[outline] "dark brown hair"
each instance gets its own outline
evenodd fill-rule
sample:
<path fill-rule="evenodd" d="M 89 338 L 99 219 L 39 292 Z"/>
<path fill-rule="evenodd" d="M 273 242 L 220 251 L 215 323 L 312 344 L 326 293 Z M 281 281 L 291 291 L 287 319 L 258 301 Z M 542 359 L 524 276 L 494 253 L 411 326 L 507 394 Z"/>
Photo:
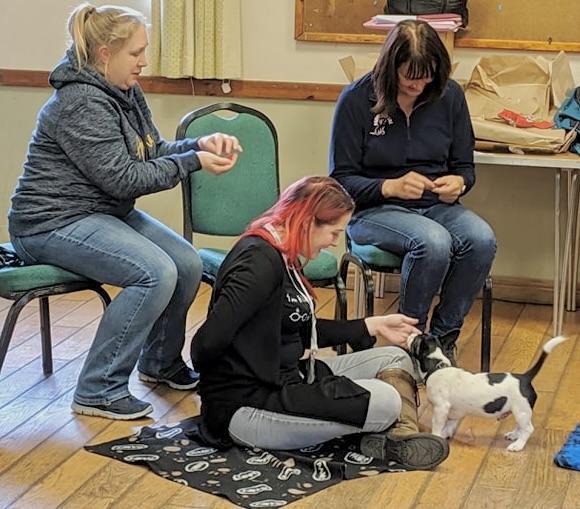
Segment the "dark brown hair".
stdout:
<path fill-rule="evenodd" d="M 377 102 L 371 111 L 376 114 L 383 113 L 392 114 L 396 108 L 399 82 L 398 71 L 402 64 L 408 63 L 408 68 L 405 78 L 410 79 L 417 79 L 430 77 L 434 80 L 427 85 L 420 100 L 432 100 L 442 94 L 450 75 L 451 67 L 449 55 L 437 32 L 427 23 L 423 21 L 406 20 L 397 24 L 389 33 L 382 48 L 381 52 L 372 72 L 372 83 Z"/>

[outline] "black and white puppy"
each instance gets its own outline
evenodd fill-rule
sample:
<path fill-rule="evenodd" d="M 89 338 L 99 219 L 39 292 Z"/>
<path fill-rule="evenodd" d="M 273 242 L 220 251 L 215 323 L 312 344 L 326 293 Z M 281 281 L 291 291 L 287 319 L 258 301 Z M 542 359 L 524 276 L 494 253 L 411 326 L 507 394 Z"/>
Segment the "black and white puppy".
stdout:
<path fill-rule="evenodd" d="M 433 407 L 432 424 L 432 433 L 443 438 L 451 438 L 457 429 L 460 419 L 466 415 L 492 416 L 500 419 L 512 413 L 516 422 L 516 428 L 504 436 L 513 442 L 506 448 L 510 451 L 521 451 L 534 429 L 532 423 L 532 410 L 538 396 L 531 383 L 540 370 L 548 354 L 559 344 L 567 339 L 562 336 L 557 336 L 546 342 L 537 361 L 524 374 L 498 373 L 472 373 L 460 368 L 452 367 L 450 360 L 444 355 L 439 338 L 428 334 L 409 336 L 408 343 L 410 353 L 418 362 L 418 370 L 426 385 L 427 397 Z M 445 337 L 440 340 L 445 343 Z"/>

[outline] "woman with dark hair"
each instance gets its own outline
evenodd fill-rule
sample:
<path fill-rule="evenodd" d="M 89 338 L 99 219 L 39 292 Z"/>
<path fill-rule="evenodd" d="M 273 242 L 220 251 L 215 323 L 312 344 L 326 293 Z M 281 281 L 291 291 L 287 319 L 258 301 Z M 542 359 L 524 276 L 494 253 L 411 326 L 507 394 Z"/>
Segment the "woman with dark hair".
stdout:
<path fill-rule="evenodd" d="M 237 444 L 270 449 L 294 449 L 314 445 L 340 436 L 362 432 L 361 450 L 363 454 L 388 461 L 393 460 L 410 469 L 431 469 L 448 456 L 448 444 L 438 437 L 418 431 L 412 361 L 405 351 L 408 335 L 417 333 L 416 320 L 398 314 L 346 321 L 316 319 L 314 313 L 314 292 L 301 271 L 306 260 L 316 258 L 321 249 L 337 245 L 338 239 L 350 219 L 354 204 L 346 191 L 330 177 L 307 177 L 290 186 L 273 207 L 253 222 L 228 255 L 220 269 L 213 293 L 207 318 L 193 338 L 191 354 L 195 368 L 200 373 L 199 392 L 202 402 L 201 439 L 213 445 Z M 316 358 L 318 348 L 348 344 L 355 352 L 336 357 Z M 390 346 L 371 349 L 378 335 Z M 301 360 L 307 348 L 310 353 L 308 359 Z"/>
<path fill-rule="evenodd" d="M 464 320 L 491 267 L 497 249 L 494 233 L 484 220 L 461 204 L 459 199 L 473 187 L 475 180 L 473 157 L 474 137 L 465 97 L 459 85 L 449 78 L 451 66 L 449 56 L 436 31 L 425 22 L 408 20 L 400 23 L 389 33 L 374 69 L 344 89 L 337 103 L 330 142 L 330 174 L 346 188 L 356 202 L 356 211 L 348 226 L 348 233 L 356 244 L 375 246 L 402 256 L 399 312 L 418 319 L 417 328 L 426 330 L 429 309 L 436 294 L 440 289 L 440 299 L 431 316 L 430 333 L 448 340 L 443 346 L 454 361 L 455 343 Z"/>

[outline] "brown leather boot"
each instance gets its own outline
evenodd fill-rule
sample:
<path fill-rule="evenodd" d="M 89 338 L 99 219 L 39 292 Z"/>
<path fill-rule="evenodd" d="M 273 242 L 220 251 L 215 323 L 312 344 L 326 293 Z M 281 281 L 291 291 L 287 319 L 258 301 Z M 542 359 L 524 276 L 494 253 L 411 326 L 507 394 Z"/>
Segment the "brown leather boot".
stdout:
<path fill-rule="evenodd" d="M 419 432 L 416 396 L 417 392 L 415 381 L 409 373 L 399 368 L 391 368 L 381 372 L 377 377 L 393 386 L 401 396 L 402 402 L 400 419 L 384 432 L 375 434 L 366 434 L 361 440 L 361 453 L 386 462 L 393 461 L 410 470 L 429 470 L 434 468 L 446 459 L 449 453 L 449 448 L 446 440 L 429 433 Z"/>

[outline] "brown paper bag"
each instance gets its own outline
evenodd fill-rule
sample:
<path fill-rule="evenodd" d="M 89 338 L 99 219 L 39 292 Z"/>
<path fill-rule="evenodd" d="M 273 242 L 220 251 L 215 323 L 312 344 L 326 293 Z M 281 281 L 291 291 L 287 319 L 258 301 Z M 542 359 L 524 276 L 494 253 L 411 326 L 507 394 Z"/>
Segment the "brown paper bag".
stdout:
<path fill-rule="evenodd" d="M 550 70 L 548 62 L 542 57 L 491 56 L 482 58 L 474 69 L 465 91 L 470 110 L 471 116 L 486 119 L 496 119 L 499 112 L 505 108 L 525 115 L 530 115 L 536 119 L 547 119 L 550 105 Z"/>
<path fill-rule="evenodd" d="M 551 114 L 556 112 L 560 107 L 575 85 L 569 60 L 567 56 L 564 52 L 560 52 L 554 60 L 550 62 L 551 68 L 551 106 Z M 550 118 L 554 118 L 552 114 Z"/>
<path fill-rule="evenodd" d="M 528 152 L 545 153 L 558 153 L 567 151 L 576 137 L 575 131 L 567 132 L 561 129 L 516 128 L 504 123 L 488 120 L 472 118 L 473 127 L 476 134 L 476 150 L 505 151 L 522 154 Z"/>
<path fill-rule="evenodd" d="M 362 56 L 349 56 L 339 59 L 339 63 L 349 81 L 351 82 L 359 78 L 370 71 L 374 67 L 379 55 L 378 53 L 369 53 L 368 55 Z"/>
<path fill-rule="evenodd" d="M 466 98 L 472 118 L 476 139 L 487 141 L 520 151 L 538 151 L 555 153 L 565 150 L 571 141 L 563 129 L 518 128 L 508 125 L 499 119 L 498 113 L 505 108 L 527 116 L 534 120 L 551 120 L 556 110 L 574 85 L 568 57 L 561 51 L 554 60 L 550 61 L 540 56 L 492 56 L 482 58 L 475 68 L 465 90 Z"/>

